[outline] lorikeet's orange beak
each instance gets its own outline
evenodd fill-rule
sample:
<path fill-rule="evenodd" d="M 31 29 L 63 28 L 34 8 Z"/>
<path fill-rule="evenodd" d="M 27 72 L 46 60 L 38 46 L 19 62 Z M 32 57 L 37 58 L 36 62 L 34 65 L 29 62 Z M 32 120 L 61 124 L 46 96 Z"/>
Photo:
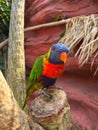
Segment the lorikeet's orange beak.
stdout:
<path fill-rule="evenodd" d="M 64 52 L 63 51 L 60 55 L 60 60 L 64 62 L 65 63 L 67 59 L 67 54 Z"/>

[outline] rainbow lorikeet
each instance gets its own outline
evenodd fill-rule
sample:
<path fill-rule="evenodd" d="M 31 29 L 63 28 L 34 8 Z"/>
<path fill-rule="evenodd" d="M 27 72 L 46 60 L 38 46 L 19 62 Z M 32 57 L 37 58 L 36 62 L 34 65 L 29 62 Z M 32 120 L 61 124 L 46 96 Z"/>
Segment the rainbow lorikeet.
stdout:
<path fill-rule="evenodd" d="M 28 82 L 28 86 L 26 98 L 24 103 L 23 108 L 24 108 L 27 102 L 30 98 L 33 93 L 37 90 L 40 90 L 44 88 L 47 88 L 55 83 L 56 79 L 62 75 L 64 71 L 64 63 L 66 62 L 67 58 L 67 54 L 69 50 L 67 46 L 65 44 L 59 43 L 54 44 L 49 50 L 48 53 L 45 54 L 38 57 L 35 61 L 30 74 Z"/>

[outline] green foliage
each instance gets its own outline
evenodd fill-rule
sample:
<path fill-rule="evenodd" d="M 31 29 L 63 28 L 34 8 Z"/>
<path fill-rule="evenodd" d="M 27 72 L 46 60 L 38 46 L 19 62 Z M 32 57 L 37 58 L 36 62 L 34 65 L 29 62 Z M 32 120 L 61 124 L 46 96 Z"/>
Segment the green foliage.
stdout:
<path fill-rule="evenodd" d="M 8 4 L 7 0 L 0 0 L 0 42 L 1 42 L 8 38 L 9 30 L 10 15 L 10 11 L 9 2 Z M 4 74 L 6 73 L 5 70 L 6 72 L 6 67 L 7 53 L 7 47 L 5 47 L 1 50 L 0 51 L 0 71 L 1 69 Z"/>
<path fill-rule="evenodd" d="M 10 8 L 8 4 L 7 0 L 0 0 L 0 38 L 3 40 L 7 38 L 8 36 L 9 28 L 10 14 Z"/>

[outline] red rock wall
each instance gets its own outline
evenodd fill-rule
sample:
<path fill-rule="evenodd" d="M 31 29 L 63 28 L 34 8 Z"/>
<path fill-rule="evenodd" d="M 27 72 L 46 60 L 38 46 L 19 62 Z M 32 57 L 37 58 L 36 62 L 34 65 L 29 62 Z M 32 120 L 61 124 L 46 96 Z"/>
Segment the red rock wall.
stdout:
<path fill-rule="evenodd" d="M 81 68 L 80 69 L 78 63 L 77 59 L 71 57 L 70 56 L 66 65 L 66 69 L 65 73 L 57 82 L 58 85 L 63 87 L 63 88 L 67 93 L 72 112 L 74 122 L 79 125 L 82 126 L 83 130 L 90 130 L 95 127 L 98 129 L 98 72 L 95 78 L 93 78 L 94 69 L 92 69 L 91 71 L 89 62 L 86 64 Z M 65 14 L 66 14 L 68 18 L 71 17 L 79 15 L 88 15 L 94 13 L 98 13 L 98 0 L 46 0 L 26 0 L 25 17 L 25 27 L 33 26 L 39 24 L 51 22 L 53 21 L 57 14 L 61 14 L 63 19 Z M 60 25 L 60 26 L 46 28 L 28 32 L 25 33 L 25 50 L 26 62 L 27 78 L 28 76 L 34 61 L 39 55 L 43 54 L 48 51 L 49 47 L 54 43 L 58 41 L 60 35 L 64 27 L 64 25 Z M 98 64 L 98 62 L 96 62 L 96 67 Z"/>

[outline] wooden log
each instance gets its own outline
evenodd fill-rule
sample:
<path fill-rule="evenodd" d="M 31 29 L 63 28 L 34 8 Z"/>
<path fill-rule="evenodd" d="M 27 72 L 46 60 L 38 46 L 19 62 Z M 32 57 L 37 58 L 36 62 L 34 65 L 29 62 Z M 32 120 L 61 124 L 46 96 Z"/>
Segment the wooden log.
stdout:
<path fill-rule="evenodd" d="M 56 88 L 51 88 L 47 90 L 52 96 L 52 98 L 47 97 L 43 95 L 41 95 L 37 97 L 32 101 L 30 111 L 31 118 L 36 122 L 40 124 L 44 129 L 49 130 L 70 130 L 72 126 L 72 118 L 69 104 L 68 103 L 67 97 L 65 92 L 63 90 Z"/>

